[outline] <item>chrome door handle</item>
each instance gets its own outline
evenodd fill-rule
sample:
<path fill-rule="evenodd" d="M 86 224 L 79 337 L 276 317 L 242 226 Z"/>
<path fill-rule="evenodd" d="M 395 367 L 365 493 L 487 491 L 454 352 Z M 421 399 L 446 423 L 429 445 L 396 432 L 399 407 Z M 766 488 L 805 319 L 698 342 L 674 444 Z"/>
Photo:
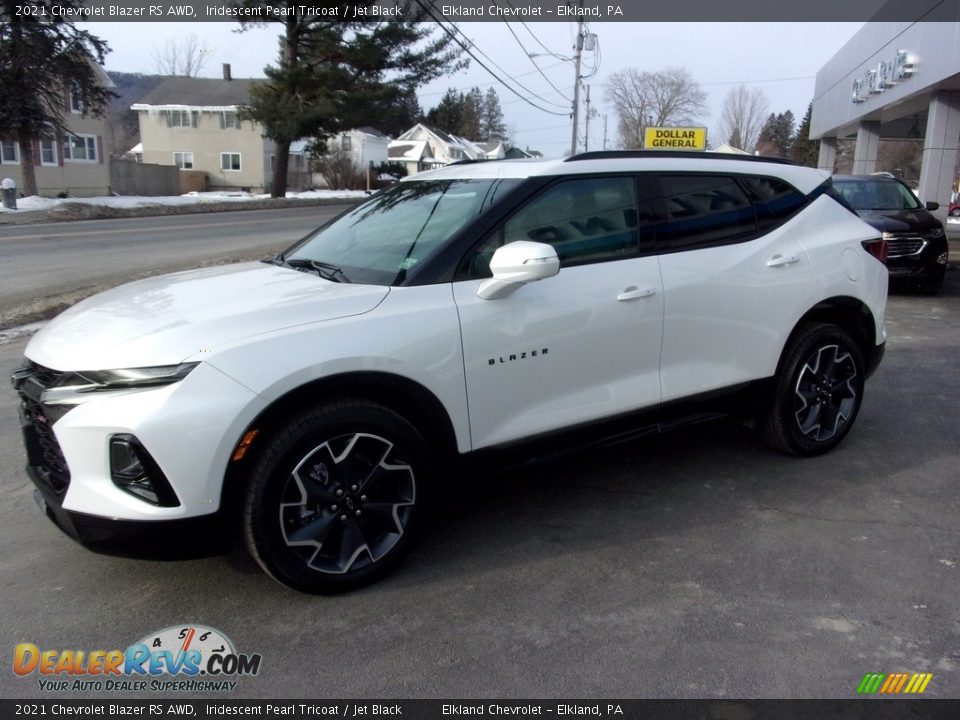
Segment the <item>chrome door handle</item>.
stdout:
<path fill-rule="evenodd" d="M 798 262 L 800 259 L 798 255 L 786 255 L 776 254 L 766 263 L 767 267 L 777 267 L 792 264 Z"/>
<path fill-rule="evenodd" d="M 637 299 L 650 297 L 656 294 L 656 288 L 644 288 L 642 289 L 632 286 L 627 288 L 617 296 L 617 301 L 627 301 Z"/>

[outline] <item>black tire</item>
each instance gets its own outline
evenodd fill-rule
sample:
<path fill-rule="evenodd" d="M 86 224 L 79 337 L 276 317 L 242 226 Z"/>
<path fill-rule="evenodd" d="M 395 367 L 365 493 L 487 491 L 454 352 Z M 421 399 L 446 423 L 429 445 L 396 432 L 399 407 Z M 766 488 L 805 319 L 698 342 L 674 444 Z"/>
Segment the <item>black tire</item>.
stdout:
<path fill-rule="evenodd" d="M 278 429 L 262 447 L 253 466 L 246 491 L 243 527 L 247 549 L 264 570 L 279 582 L 302 592 L 329 594 L 353 589 L 374 581 L 393 570 L 409 552 L 420 528 L 433 465 L 425 441 L 413 426 L 400 415 L 380 405 L 362 400 L 339 400 L 303 412 Z"/>
<path fill-rule="evenodd" d="M 803 456 L 815 456 L 829 451 L 842 441 L 854 423 L 862 401 L 865 369 L 861 350 L 849 333 L 838 325 L 811 323 L 800 328 L 789 341 L 781 358 L 770 404 L 758 422 L 758 429 L 764 441 L 772 447 L 785 453 Z"/>

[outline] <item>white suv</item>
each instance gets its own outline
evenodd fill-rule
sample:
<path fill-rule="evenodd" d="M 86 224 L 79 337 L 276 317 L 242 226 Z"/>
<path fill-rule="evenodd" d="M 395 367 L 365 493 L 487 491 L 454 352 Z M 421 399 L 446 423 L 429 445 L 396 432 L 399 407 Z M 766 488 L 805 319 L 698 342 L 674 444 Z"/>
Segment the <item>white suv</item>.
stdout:
<path fill-rule="evenodd" d="M 143 280 L 85 299 L 50 323 L 27 345 L 27 364 L 12 376 L 21 400 L 29 469 L 47 513 L 66 532 L 88 545 L 158 536 L 169 540 L 215 520 L 242 530 L 248 549 L 267 572 L 282 583 L 308 592 L 331 592 L 367 582 L 395 566 L 410 548 L 432 486 L 446 482 L 457 462 L 538 437 L 567 447 L 576 428 L 661 428 L 670 420 L 712 417 L 721 398 L 729 407 L 755 410 L 760 433 L 774 448 L 810 456 L 832 449 L 850 430 L 861 404 L 865 380 L 883 356 L 887 276 L 882 238 L 838 199 L 825 172 L 771 160 L 674 153 L 603 152 L 550 161 L 508 161 L 459 164 L 407 178 L 336 218 L 273 260 L 197 270 Z"/>

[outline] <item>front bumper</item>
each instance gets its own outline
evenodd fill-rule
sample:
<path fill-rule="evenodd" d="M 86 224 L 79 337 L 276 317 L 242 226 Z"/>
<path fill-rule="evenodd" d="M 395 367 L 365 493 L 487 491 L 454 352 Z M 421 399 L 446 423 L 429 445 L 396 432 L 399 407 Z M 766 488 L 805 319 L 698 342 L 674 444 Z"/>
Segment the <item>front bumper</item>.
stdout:
<path fill-rule="evenodd" d="M 917 254 L 889 257 L 887 261 L 888 270 L 892 281 L 907 280 L 918 280 L 931 279 L 942 276 L 946 268 L 946 262 L 938 262 L 941 256 L 948 253 L 948 243 L 946 237 L 926 239 L 925 244 L 921 251 Z"/>
<path fill-rule="evenodd" d="M 262 408 L 261 398 L 209 365 L 203 362 L 188 377 L 175 384 L 133 392 L 96 394 L 65 412 L 61 406 L 45 405 L 35 388 L 28 388 L 20 375 L 21 418 L 30 474 L 57 524 L 70 535 L 84 542 L 98 534 L 94 518 L 111 522 L 110 535 L 122 534 L 122 523 L 130 521 L 132 531 L 143 530 L 147 524 L 162 524 L 213 515 L 220 509 L 224 483 L 233 450 L 248 423 Z M 121 488 L 111 478 L 110 440 L 117 435 L 132 435 L 142 444 L 177 497 L 170 507 L 153 504 Z"/>
<path fill-rule="evenodd" d="M 64 510 L 59 499 L 29 463 L 25 470 L 35 485 L 34 498 L 42 512 L 64 533 L 82 545 L 94 551 L 121 556 L 161 559 L 196 557 L 227 550 L 233 539 L 226 512 L 177 520 L 155 521 L 137 521 L 109 518 Z"/>

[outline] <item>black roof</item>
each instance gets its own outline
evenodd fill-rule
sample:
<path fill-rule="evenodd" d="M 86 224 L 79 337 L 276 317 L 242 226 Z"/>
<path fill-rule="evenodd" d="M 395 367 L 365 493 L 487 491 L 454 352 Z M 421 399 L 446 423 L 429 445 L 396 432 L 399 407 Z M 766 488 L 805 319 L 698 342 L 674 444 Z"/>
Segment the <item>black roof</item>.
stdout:
<path fill-rule="evenodd" d="M 230 106 L 235 105 L 247 105 L 250 101 L 250 88 L 258 80 L 250 79 L 240 79 L 226 80 L 218 78 L 197 78 L 173 77 L 164 80 L 146 94 L 138 103 L 150 105 Z"/>

